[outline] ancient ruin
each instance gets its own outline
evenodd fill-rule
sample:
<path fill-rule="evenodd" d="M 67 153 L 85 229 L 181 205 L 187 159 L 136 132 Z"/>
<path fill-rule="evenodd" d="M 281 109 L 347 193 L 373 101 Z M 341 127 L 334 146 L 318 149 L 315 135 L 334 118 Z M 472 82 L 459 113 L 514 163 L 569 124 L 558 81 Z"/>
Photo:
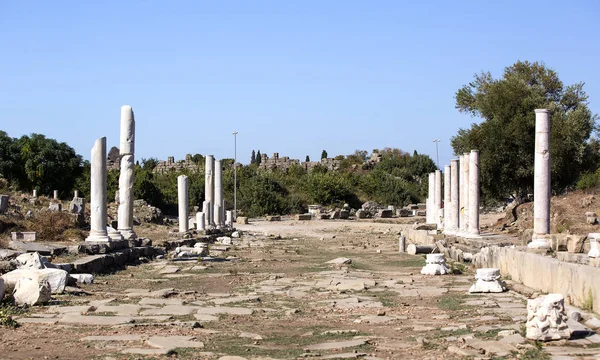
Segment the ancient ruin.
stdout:
<path fill-rule="evenodd" d="M 133 229 L 133 212 L 134 190 L 134 169 L 135 165 L 134 158 L 135 124 L 133 111 L 131 106 L 126 105 L 121 107 L 120 155 L 121 159 L 120 163 L 121 167 L 120 171 L 119 184 L 118 230 L 125 240 L 129 240 L 137 237 Z"/>
<path fill-rule="evenodd" d="M 526 338 L 533 340 L 544 341 L 553 340 L 570 339 L 572 331 L 568 328 L 567 321 L 568 318 L 565 311 L 564 302 L 564 297 L 560 294 L 548 294 L 537 298 L 528 300 L 527 307 Z"/>
<path fill-rule="evenodd" d="M 86 241 L 111 241 L 108 236 L 106 220 L 107 216 L 106 199 L 106 137 L 96 140 L 91 152 L 91 179 L 90 194 L 91 192 L 90 207 L 91 212 L 90 219 L 90 223 L 91 229 Z"/>
<path fill-rule="evenodd" d="M 481 268 L 476 270 L 475 278 L 477 281 L 472 286 L 469 290 L 470 293 L 498 293 L 503 292 L 507 290 L 505 283 L 501 281 L 500 269 L 494 268 Z"/>
<path fill-rule="evenodd" d="M 535 134 L 534 197 L 534 225 L 532 242 L 527 245 L 531 248 L 549 248 L 550 220 L 551 173 L 550 160 L 550 117 L 548 109 L 535 109 L 536 121 Z"/>

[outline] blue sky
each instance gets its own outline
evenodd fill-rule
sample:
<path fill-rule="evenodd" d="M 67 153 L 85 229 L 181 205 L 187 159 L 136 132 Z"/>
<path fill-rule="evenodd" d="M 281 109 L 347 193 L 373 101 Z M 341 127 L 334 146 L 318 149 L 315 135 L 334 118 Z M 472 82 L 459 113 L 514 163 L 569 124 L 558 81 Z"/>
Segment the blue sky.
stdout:
<path fill-rule="evenodd" d="M 598 45 L 600 5 L 598 1 L 464 1 L 424 2 L 394 1 L 133 1 L 48 1 L 0 1 L 0 129 L 15 137 L 36 132 L 68 143 L 88 160 L 94 140 L 105 135 L 109 146 L 118 145 L 120 105 L 132 104 L 136 115 L 136 158 L 183 158 L 186 153 L 214 154 L 218 158 L 233 157 L 233 130 L 238 131 L 238 160 L 248 163 L 252 149 L 303 159 L 307 155 L 316 160 L 324 148 L 330 156 L 386 147 L 435 155 L 433 139 L 440 138 L 440 166 L 452 159 L 450 138 L 477 119 L 458 113 L 454 106 L 454 92 L 483 70 L 500 76 L 502 69 L 518 60 L 542 61 L 557 71 L 566 84 L 584 80 L 593 112 L 600 113 L 600 49 Z"/>

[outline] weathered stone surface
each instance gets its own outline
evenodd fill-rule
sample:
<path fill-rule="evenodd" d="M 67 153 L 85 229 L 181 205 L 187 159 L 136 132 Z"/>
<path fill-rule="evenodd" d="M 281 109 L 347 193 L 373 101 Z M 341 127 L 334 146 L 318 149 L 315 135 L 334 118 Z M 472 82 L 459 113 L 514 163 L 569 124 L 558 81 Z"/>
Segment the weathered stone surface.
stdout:
<path fill-rule="evenodd" d="M 393 211 L 389 209 L 380 209 L 378 213 L 378 217 L 383 218 L 392 218 L 393 216 Z"/>
<path fill-rule="evenodd" d="M 298 221 L 305 221 L 312 220 L 312 214 L 308 213 L 306 214 L 297 214 L 295 215 L 295 219 Z"/>
<path fill-rule="evenodd" d="M 197 314 L 202 315 L 230 314 L 231 315 L 252 315 L 255 310 L 247 308 L 227 307 L 216 307 L 202 307 L 198 309 Z"/>
<path fill-rule="evenodd" d="M 245 217 L 238 216 L 236 220 L 236 223 L 239 224 L 248 224 L 248 219 L 249 218 Z"/>
<path fill-rule="evenodd" d="M 350 347 L 354 347 L 361 346 L 366 344 L 366 340 L 360 339 L 356 339 L 358 340 L 339 341 L 323 343 L 310 345 L 306 347 L 305 346 L 305 350 L 311 351 L 316 350 L 325 350 L 340 349 Z"/>
<path fill-rule="evenodd" d="M 528 316 L 526 326 L 526 337 L 531 340 L 542 341 L 569 339 L 571 335 L 571 331 L 567 324 L 568 317 L 567 317 L 564 306 L 564 297 L 560 294 L 549 294 L 538 298 L 528 300 L 527 308 Z"/>
<path fill-rule="evenodd" d="M 4 297 L 5 292 L 6 288 L 4 282 L 4 281 L 1 277 L 0 280 L 0 299 L 1 301 Z"/>
<path fill-rule="evenodd" d="M 59 323 L 79 325 L 102 326 L 110 326 L 129 323 L 133 322 L 133 318 L 126 316 L 87 316 L 74 313 L 68 313 L 59 319 Z"/>
<path fill-rule="evenodd" d="M 11 232 L 11 239 L 15 241 L 23 241 L 27 242 L 36 241 L 37 239 L 37 233 L 35 232 Z"/>
<path fill-rule="evenodd" d="M 428 230 L 426 231 L 436 230 L 437 228 L 437 224 L 415 224 L 413 227 L 414 230 Z"/>
<path fill-rule="evenodd" d="M 194 341 L 195 337 L 191 336 L 152 336 L 145 342 L 150 346 L 166 349 L 185 348 L 204 348 L 204 343 L 198 341 Z"/>
<path fill-rule="evenodd" d="M 0 214 L 6 213 L 8 211 L 9 203 L 9 196 L 7 195 L 0 195 Z"/>
<path fill-rule="evenodd" d="M 66 285 L 68 273 L 66 271 L 59 269 L 53 269 L 47 268 L 45 269 L 17 269 L 5 274 L 0 277 L 4 280 L 7 290 L 10 291 L 15 287 L 20 278 L 30 278 L 40 283 L 46 281 L 49 285 L 52 293 L 63 293 Z"/>
<path fill-rule="evenodd" d="M 176 305 L 168 305 L 161 308 L 151 309 L 145 310 L 140 313 L 142 315 L 179 315 L 177 316 L 185 315 L 189 315 L 197 311 L 198 307 L 194 306 Z"/>
<path fill-rule="evenodd" d="M 55 268 L 46 258 L 41 256 L 37 251 L 32 253 L 27 253 L 20 255 L 15 259 L 18 265 L 17 265 L 19 269 L 34 269 Z"/>
<path fill-rule="evenodd" d="M 142 341 L 143 339 L 144 338 L 140 335 L 130 334 L 123 334 L 119 335 L 106 335 L 88 336 L 80 339 L 80 341 L 136 341 Z"/>
<path fill-rule="evenodd" d="M 26 305 L 31 306 L 43 304 L 47 302 L 51 299 L 51 291 L 50 286 L 47 281 L 39 281 L 36 278 L 20 277 L 16 283 L 13 295 L 15 305 L 22 306 Z"/>
<path fill-rule="evenodd" d="M 421 269 L 421 274 L 426 275 L 440 275 L 449 274 L 450 270 L 446 264 L 445 258 L 445 254 L 427 254 L 426 265 Z"/>
<path fill-rule="evenodd" d="M 140 305 L 170 305 L 179 306 L 183 305 L 183 300 L 174 298 L 142 298 L 139 302 Z"/>
<path fill-rule="evenodd" d="M 500 270 L 496 268 L 482 268 L 477 270 L 475 278 L 478 280 L 472 286 L 469 290 L 470 293 L 499 293 L 507 290 L 505 284 L 500 279 Z"/>
<path fill-rule="evenodd" d="M 435 253 L 439 252 L 436 246 L 434 245 L 423 245 L 409 244 L 406 248 L 406 252 L 411 255 L 422 254 L 428 254 Z"/>
<path fill-rule="evenodd" d="M 326 264 L 334 265 L 338 265 L 349 264 L 353 261 L 351 259 L 340 257 L 326 262 Z"/>
<path fill-rule="evenodd" d="M 69 276 L 74 279 L 77 284 L 92 284 L 94 279 L 94 276 L 91 274 L 70 274 Z"/>
<path fill-rule="evenodd" d="M 266 221 L 271 221 L 269 222 L 277 221 L 281 221 L 281 216 L 279 215 L 268 215 L 270 216 L 266 216 Z"/>
<path fill-rule="evenodd" d="M 20 251 L 29 252 L 37 252 L 41 255 L 48 255 L 57 256 L 67 252 L 67 246 L 42 245 L 37 243 L 30 242 L 14 241 L 14 240 L 9 242 L 9 248 Z"/>

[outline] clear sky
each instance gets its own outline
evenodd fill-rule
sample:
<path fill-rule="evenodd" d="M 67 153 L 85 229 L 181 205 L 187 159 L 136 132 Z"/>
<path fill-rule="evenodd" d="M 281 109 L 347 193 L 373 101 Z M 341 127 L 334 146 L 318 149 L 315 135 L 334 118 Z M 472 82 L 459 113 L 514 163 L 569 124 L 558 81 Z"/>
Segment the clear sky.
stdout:
<path fill-rule="evenodd" d="M 585 80 L 592 110 L 600 113 L 600 2 L 596 1 L 327 1 L 322 0 L 180 1 L 0 0 L 0 129 L 15 137 L 36 132 L 69 144 L 88 160 L 94 140 L 106 135 L 109 146 L 118 145 L 120 105 L 132 104 L 136 117 L 136 158 L 182 159 L 186 153 L 214 154 L 218 158 L 233 157 L 233 130 L 238 131 L 238 160 L 247 164 L 252 148 L 271 155 L 317 159 L 324 148 L 330 156 L 377 148 L 392 147 L 429 154 L 435 161 L 435 138 L 440 138 L 440 165 L 448 164 L 453 154 L 448 140 L 460 129 L 478 120 L 457 112 L 454 101 L 455 90 L 472 80 L 474 72 L 490 71 L 496 76 L 517 60 L 542 61 L 555 70 L 566 84 Z"/>

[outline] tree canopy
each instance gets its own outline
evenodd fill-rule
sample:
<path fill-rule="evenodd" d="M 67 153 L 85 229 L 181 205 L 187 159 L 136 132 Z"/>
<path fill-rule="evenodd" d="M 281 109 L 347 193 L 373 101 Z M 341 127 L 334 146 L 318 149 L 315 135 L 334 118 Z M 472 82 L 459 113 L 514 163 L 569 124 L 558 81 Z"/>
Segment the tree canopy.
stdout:
<path fill-rule="evenodd" d="M 494 79 L 489 71 L 476 74 L 473 81 L 459 89 L 456 94 L 456 107 L 459 111 L 482 119 L 481 123 L 473 123 L 469 129 L 461 129 L 450 141 L 456 156 L 474 149 L 480 150 L 480 173 L 483 199 L 501 199 L 511 195 L 520 198 L 533 191 L 535 135 L 535 109 L 547 108 L 551 115 L 551 142 L 550 146 L 553 190 L 560 190 L 573 184 L 584 171 L 596 168 L 598 160 L 598 142 L 590 137 L 596 128 L 597 115 L 592 113 L 588 106 L 588 96 L 583 89 L 583 82 L 565 86 L 556 72 L 542 63 L 519 61 L 505 69 L 500 79 Z"/>

